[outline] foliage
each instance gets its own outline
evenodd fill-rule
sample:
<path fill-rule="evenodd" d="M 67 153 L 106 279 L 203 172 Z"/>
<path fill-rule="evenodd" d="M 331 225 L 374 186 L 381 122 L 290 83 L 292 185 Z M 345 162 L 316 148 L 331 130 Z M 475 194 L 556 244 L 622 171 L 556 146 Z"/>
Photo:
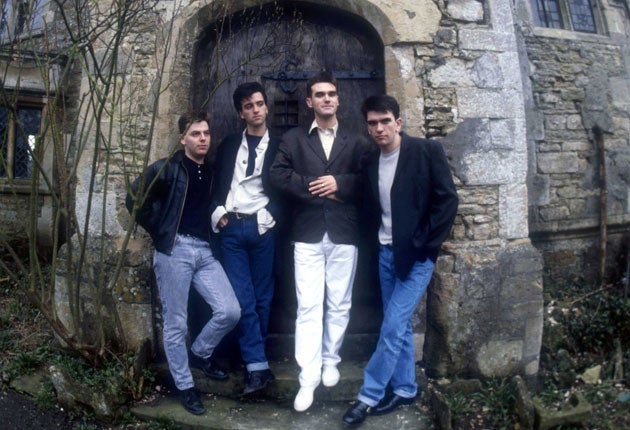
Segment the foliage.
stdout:
<path fill-rule="evenodd" d="M 45 410 L 49 410 L 53 408 L 57 404 L 56 397 L 53 385 L 51 381 L 47 380 L 42 384 L 35 397 L 35 402 L 40 409 Z"/>
<path fill-rule="evenodd" d="M 624 350 L 630 350 L 630 325 L 627 320 L 630 313 L 630 298 L 624 297 L 621 285 L 608 285 L 600 289 L 586 292 L 582 286 L 569 285 L 562 288 L 556 287 L 555 292 L 556 298 L 547 305 L 548 315 L 546 328 L 551 329 L 549 325 L 558 325 L 561 331 L 561 335 L 564 339 L 559 346 L 568 350 L 573 354 L 584 353 L 591 353 L 604 357 L 614 349 L 615 339 L 619 339 Z"/>
<path fill-rule="evenodd" d="M 547 298 L 540 375 L 541 389 L 535 394 L 546 405 L 557 408 L 564 404 L 573 392 L 580 392 L 593 407 L 591 422 L 593 428 L 609 429 L 626 428 L 630 425 L 629 405 L 618 402 L 618 396 L 628 390 L 627 385 L 623 380 L 613 380 L 616 361 L 620 360 L 623 368 L 627 370 L 630 363 L 630 324 L 627 316 L 630 315 L 630 300 L 623 295 L 623 287 L 618 284 L 612 284 L 596 289 L 591 289 L 587 286 L 573 284 L 571 285 L 549 285 L 546 289 Z M 580 373 L 597 365 L 602 365 L 601 382 L 594 384 L 585 384 L 580 377 Z"/>
<path fill-rule="evenodd" d="M 488 380 L 483 383 L 480 390 L 469 394 L 459 392 L 443 394 L 451 411 L 454 428 L 482 428 L 505 429 L 513 429 L 516 421 L 513 412 L 515 400 L 515 392 L 513 384 L 506 378 Z"/>
<path fill-rule="evenodd" d="M 149 425 L 150 430 L 173 430 L 178 429 L 173 419 L 169 417 L 162 417 L 158 419 L 150 422 Z"/>

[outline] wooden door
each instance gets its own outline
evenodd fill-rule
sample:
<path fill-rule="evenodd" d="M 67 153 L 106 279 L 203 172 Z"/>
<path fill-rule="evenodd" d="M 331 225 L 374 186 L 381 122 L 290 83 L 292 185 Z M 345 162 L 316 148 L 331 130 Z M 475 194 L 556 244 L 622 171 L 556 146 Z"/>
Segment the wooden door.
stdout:
<path fill-rule="evenodd" d="M 197 47 L 193 84 L 193 106 L 207 108 L 212 119 L 213 146 L 228 134 L 243 130 L 244 124 L 240 121 L 232 102 L 233 91 L 239 84 L 249 81 L 260 81 L 267 91 L 269 112 L 268 123 L 271 133 L 278 136 L 290 128 L 297 126 L 307 127 L 314 119 L 306 104 L 306 80 L 322 69 L 331 70 L 337 79 L 340 102 L 338 117 L 341 125 L 352 132 L 365 134 L 365 122 L 360 113 L 360 105 L 367 96 L 384 92 L 383 71 L 383 46 L 375 32 L 368 24 L 357 17 L 332 8 L 300 4 L 295 6 L 256 8 L 242 12 L 206 30 Z M 375 333 L 379 331 L 381 310 L 380 293 L 377 280 L 375 255 L 362 245 L 353 296 L 353 306 L 348 333 Z M 278 259 L 279 274 L 269 330 L 276 333 L 293 333 L 296 309 L 290 244 L 285 239 L 280 246 L 281 254 Z M 287 236 L 281 232 L 281 239 Z"/>

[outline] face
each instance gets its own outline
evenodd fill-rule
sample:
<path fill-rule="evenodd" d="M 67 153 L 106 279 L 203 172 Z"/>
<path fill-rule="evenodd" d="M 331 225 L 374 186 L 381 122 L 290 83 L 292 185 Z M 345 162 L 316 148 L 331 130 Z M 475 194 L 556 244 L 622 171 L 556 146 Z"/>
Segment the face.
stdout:
<path fill-rule="evenodd" d="M 241 102 L 240 118 L 244 120 L 248 126 L 258 127 L 265 124 L 267 113 L 268 115 L 268 109 L 261 92 L 257 92 Z"/>
<path fill-rule="evenodd" d="M 400 144 L 400 137 L 399 133 L 402 125 L 402 118 L 395 119 L 392 111 L 384 112 L 368 111 L 366 116 L 368 132 L 377 145 L 385 152 L 389 152 L 395 150 Z"/>
<path fill-rule="evenodd" d="M 210 148 L 211 139 L 209 127 L 208 123 L 205 121 L 199 121 L 191 124 L 185 134 L 181 139 L 181 144 L 184 146 L 185 154 L 191 159 L 198 162 L 203 162 L 204 159 Z"/>
<path fill-rule="evenodd" d="M 309 108 L 313 109 L 316 117 L 323 118 L 329 118 L 335 115 L 339 105 L 339 101 L 336 87 L 333 84 L 325 82 L 320 82 L 311 86 L 311 97 L 307 97 L 306 102 Z"/>

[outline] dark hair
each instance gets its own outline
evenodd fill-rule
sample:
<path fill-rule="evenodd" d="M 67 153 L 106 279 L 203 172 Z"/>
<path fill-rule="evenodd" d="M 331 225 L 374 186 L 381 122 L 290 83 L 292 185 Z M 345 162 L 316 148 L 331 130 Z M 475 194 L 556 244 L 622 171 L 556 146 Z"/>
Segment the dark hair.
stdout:
<path fill-rule="evenodd" d="M 265 104 L 267 104 L 267 96 L 265 92 L 264 88 L 260 83 L 256 82 L 248 82 L 240 85 L 236 88 L 233 94 L 233 102 L 237 112 L 241 113 L 242 107 L 242 102 L 247 99 L 251 97 L 254 93 L 259 92 L 262 94 Z"/>
<path fill-rule="evenodd" d="M 387 95 L 375 95 L 369 97 L 365 99 L 361 107 L 361 111 L 365 119 L 367 119 L 367 113 L 371 111 L 383 113 L 391 112 L 396 120 L 400 117 L 400 109 L 398 104 L 395 98 L 391 96 Z"/>
<path fill-rule="evenodd" d="M 307 97 L 312 97 L 312 85 L 319 83 L 329 83 L 333 85 L 337 88 L 337 81 L 331 72 L 327 71 L 321 71 L 310 78 L 307 82 Z"/>
<path fill-rule="evenodd" d="M 208 111 L 203 110 L 197 111 L 190 111 L 183 114 L 179 117 L 178 122 L 179 132 L 182 136 L 187 132 L 188 128 L 194 123 L 204 121 L 210 124 Z"/>

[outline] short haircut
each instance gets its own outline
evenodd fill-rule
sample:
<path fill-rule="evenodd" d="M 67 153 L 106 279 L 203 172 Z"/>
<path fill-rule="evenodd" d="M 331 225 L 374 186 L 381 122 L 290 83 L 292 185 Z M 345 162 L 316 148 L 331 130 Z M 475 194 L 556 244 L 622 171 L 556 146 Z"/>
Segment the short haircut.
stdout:
<path fill-rule="evenodd" d="M 248 82 L 240 85 L 236 88 L 233 94 L 233 102 L 237 112 L 241 113 L 242 107 L 242 102 L 247 99 L 251 97 L 254 93 L 259 92 L 262 94 L 265 103 L 267 106 L 267 96 L 263 86 L 258 82 Z"/>
<path fill-rule="evenodd" d="M 194 110 L 185 113 L 180 116 L 178 122 L 179 131 L 180 135 L 185 135 L 188 129 L 193 123 L 205 121 L 210 125 L 209 114 L 206 110 L 200 110 L 196 111 Z"/>
<path fill-rule="evenodd" d="M 307 82 L 307 97 L 312 97 L 312 85 L 319 83 L 329 83 L 333 85 L 337 88 L 337 81 L 331 72 L 327 71 L 321 71 L 310 78 Z"/>
<path fill-rule="evenodd" d="M 365 99 L 361 107 L 361 111 L 365 119 L 367 119 L 367 113 L 371 111 L 383 113 L 391 112 L 397 120 L 400 116 L 400 109 L 398 103 L 394 97 L 387 95 L 375 95 L 369 97 Z"/>

